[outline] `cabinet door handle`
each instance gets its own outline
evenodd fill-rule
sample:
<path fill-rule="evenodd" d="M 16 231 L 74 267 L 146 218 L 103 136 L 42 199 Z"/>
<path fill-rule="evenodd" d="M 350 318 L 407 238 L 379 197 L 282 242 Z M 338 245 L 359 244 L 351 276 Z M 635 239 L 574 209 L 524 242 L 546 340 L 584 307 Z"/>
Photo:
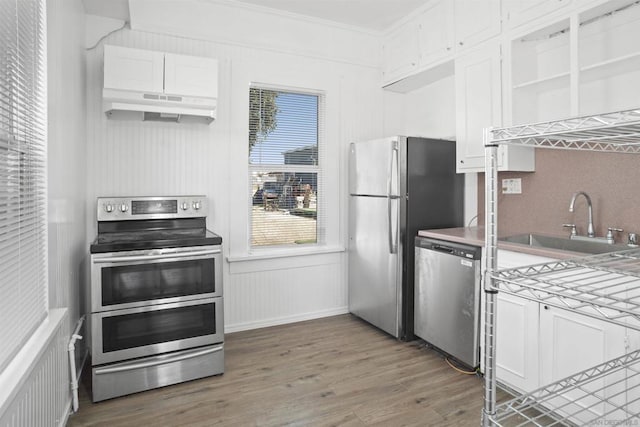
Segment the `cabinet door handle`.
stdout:
<path fill-rule="evenodd" d="M 549 306 L 545 305 L 544 304 L 544 309 L 547 310 L 549 310 Z"/>

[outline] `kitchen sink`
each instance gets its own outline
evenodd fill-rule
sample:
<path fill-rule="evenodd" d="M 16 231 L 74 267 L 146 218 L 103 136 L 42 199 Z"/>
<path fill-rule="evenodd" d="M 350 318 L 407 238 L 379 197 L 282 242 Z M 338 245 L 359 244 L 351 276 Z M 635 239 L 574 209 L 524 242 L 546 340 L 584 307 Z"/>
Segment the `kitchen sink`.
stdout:
<path fill-rule="evenodd" d="M 545 248 L 590 254 L 597 254 L 624 250 L 630 248 L 623 244 L 609 244 L 603 241 L 575 240 L 567 238 L 530 233 L 521 234 L 504 237 L 497 239 L 500 241 L 536 247 Z"/>

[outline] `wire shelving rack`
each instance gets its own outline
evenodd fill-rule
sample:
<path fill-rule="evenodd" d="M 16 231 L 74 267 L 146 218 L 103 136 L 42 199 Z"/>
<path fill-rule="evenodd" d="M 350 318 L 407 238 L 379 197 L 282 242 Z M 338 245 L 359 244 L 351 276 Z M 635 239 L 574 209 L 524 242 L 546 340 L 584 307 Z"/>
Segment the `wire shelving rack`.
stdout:
<path fill-rule="evenodd" d="M 640 331 L 640 248 L 503 270 L 497 270 L 497 200 L 498 192 L 497 161 L 499 145 L 514 145 L 544 148 L 640 154 L 640 108 L 603 114 L 501 128 L 489 128 L 485 130 L 485 182 L 486 218 L 484 291 L 485 295 L 484 399 L 483 426 L 552 426 L 581 424 L 604 425 L 614 422 L 618 425 L 640 424 L 640 350 L 628 354 L 496 405 L 496 329 L 497 293 L 502 292 L 603 320 Z M 600 380 L 607 377 L 606 388 Z"/>

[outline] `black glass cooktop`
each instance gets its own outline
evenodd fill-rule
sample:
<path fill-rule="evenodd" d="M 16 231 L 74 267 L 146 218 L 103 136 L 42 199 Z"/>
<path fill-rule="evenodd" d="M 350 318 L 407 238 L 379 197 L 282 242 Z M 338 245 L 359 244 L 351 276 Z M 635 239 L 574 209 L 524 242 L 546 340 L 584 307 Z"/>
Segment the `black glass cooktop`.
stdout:
<path fill-rule="evenodd" d="M 212 245 L 218 245 L 222 243 L 222 237 L 204 228 L 204 221 L 182 220 L 148 220 L 144 221 L 131 221 L 98 223 L 98 234 L 90 248 L 91 253 L 117 252 L 122 251 L 167 248 Z"/>

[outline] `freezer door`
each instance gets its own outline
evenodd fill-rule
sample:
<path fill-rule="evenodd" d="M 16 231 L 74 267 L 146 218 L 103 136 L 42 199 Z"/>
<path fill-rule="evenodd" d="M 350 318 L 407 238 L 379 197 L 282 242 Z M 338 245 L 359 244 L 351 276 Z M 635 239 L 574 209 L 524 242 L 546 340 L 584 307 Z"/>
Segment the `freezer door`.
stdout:
<path fill-rule="evenodd" d="M 396 337 L 400 336 L 401 290 L 402 277 L 400 260 L 402 255 L 398 244 L 400 200 L 380 197 L 350 196 L 349 282 L 349 308 L 350 312 Z"/>
<path fill-rule="evenodd" d="M 349 182 L 351 195 L 368 195 L 397 197 L 400 193 L 400 144 L 406 144 L 406 137 L 395 137 L 350 144 L 350 178 Z"/>

